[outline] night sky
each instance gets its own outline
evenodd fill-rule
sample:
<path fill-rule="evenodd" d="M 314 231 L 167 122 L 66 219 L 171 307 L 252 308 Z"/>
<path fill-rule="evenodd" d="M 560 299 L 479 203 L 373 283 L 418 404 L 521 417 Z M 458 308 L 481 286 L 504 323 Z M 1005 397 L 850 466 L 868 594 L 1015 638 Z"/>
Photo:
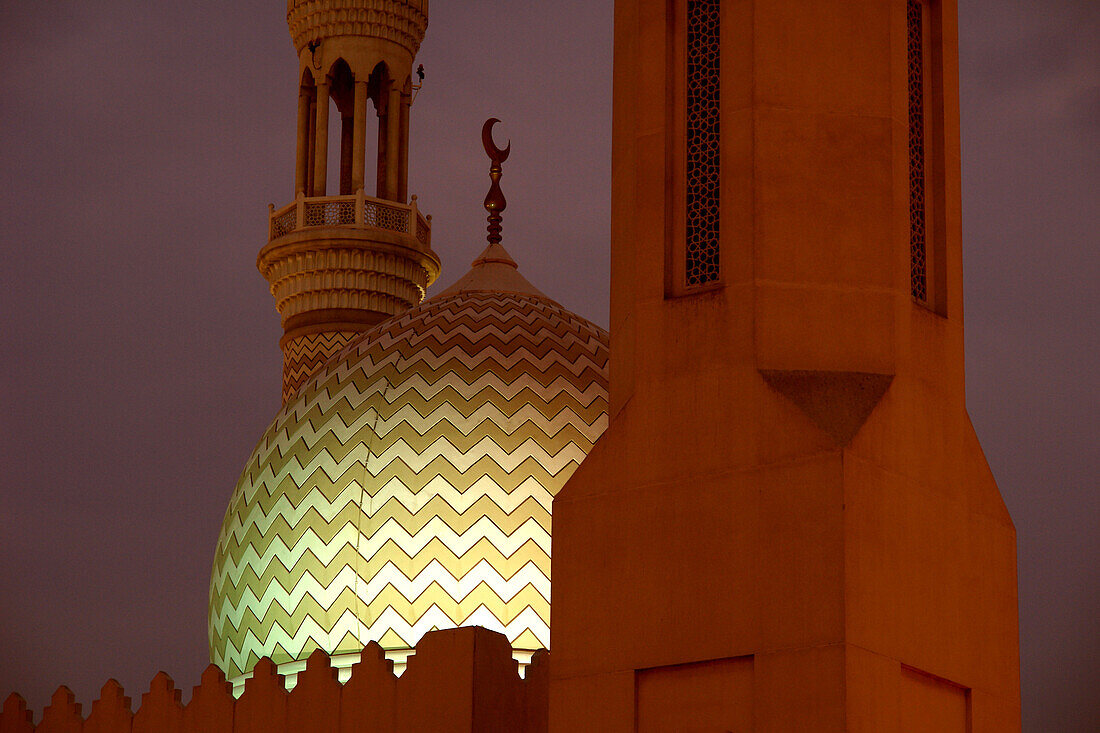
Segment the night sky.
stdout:
<path fill-rule="evenodd" d="M 169 672 L 188 696 L 207 660 L 206 601 L 214 544 L 231 490 L 255 442 L 279 407 L 281 328 L 254 257 L 266 240 L 267 205 L 292 200 L 297 69 L 281 1 L 0 0 L 0 43 L 6 64 L 0 79 L 0 243 L 0 324 L 4 338 L 0 356 L 0 698 L 17 689 L 38 712 L 59 683 L 70 685 L 87 712 L 106 678 L 115 676 L 137 703 L 158 669 Z M 1100 731 L 1100 402 L 1096 375 L 1100 357 L 1100 159 L 1100 4 L 1093 0 L 960 0 L 968 407 L 1018 531 L 1025 731 Z M 428 78 L 412 112 L 410 189 L 434 218 L 433 246 L 445 264 L 438 288 L 461 276 L 483 245 L 487 162 L 478 139 L 484 118 L 501 117 L 498 140 L 513 139 L 513 154 L 505 166 L 505 244 L 533 283 L 567 307 L 607 326 L 612 1 L 436 1 L 420 57 Z"/>

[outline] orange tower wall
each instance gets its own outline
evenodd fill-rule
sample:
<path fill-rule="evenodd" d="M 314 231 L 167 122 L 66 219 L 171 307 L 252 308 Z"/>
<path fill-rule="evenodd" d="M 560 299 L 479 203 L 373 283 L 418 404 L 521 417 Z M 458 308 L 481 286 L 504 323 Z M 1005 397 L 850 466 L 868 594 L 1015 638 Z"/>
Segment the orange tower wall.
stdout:
<path fill-rule="evenodd" d="M 610 426 L 554 503 L 551 730 L 621 732 L 676 730 L 1005 733 L 1020 729 L 1015 531 L 965 410 L 963 342 L 956 8 L 954 0 L 935 0 L 938 85 L 930 106 L 940 111 L 934 154 L 938 292 L 928 305 L 914 301 L 910 281 L 909 113 L 906 0 L 730 0 L 721 3 L 721 281 L 697 292 L 677 287 L 674 263 L 683 239 L 682 70 L 685 0 L 616 0 L 615 21 Z"/>
<path fill-rule="evenodd" d="M 403 675 L 397 678 L 379 646 L 369 644 L 347 683 L 340 685 L 325 653 L 315 651 L 291 692 L 286 692 L 284 680 L 269 659 L 260 660 L 241 697 L 235 701 L 221 669 L 208 667 L 186 706 L 181 703 L 181 692 L 164 672 L 155 676 L 136 713 L 117 681 L 108 681 L 85 721 L 71 691 L 60 686 L 35 726 L 23 699 L 13 692 L 4 703 L 0 719 L 0 733 L 349 733 L 360 730 L 375 733 L 545 733 L 547 725 L 548 685 L 548 654 L 538 652 L 521 680 L 506 637 L 476 626 L 427 633 L 421 640 Z"/>

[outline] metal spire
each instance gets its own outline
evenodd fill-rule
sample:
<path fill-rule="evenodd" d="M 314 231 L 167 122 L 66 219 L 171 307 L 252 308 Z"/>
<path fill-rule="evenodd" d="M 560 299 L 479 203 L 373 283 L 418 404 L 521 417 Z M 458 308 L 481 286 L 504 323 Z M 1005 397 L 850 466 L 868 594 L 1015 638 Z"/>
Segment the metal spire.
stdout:
<path fill-rule="evenodd" d="M 484 201 L 484 207 L 489 212 L 487 229 L 488 233 L 487 239 L 490 245 L 499 244 L 502 239 L 502 213 L 506 207 L 507 203 L 499 184 L 502 173 L 502 164 L 508 157 L 510 153 L 510 141 L 504 150 L 499 149 L 493 141 L 492 132 L 494 125 L 500 121 L 495 118 L 489 118 L 484 125 L 482 133 L 484 149 L 491 160 L 491 165 L 489 174 L 492 181 L 490 189 Z"/>

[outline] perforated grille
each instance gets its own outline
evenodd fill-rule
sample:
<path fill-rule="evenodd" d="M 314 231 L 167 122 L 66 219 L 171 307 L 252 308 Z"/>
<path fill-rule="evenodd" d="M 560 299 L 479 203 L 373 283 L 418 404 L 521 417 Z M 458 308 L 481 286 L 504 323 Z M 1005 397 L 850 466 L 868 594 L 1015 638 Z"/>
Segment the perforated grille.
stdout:
<path fill-rule="evenodd" d="M 305 226 L 328 226 L 347 225 L 355 223 L 355 203 L 352 199 L 344 201 L 307 202 L 305 212 Z"/>
<path fill-rule="evenodd" d="M 296 226 L 297 214 L 297 207 L 295 206 L 271 220 L 271 240 L 284 235 L 294 230 Z"/>
<path fill-rule="evenodd" d="M 387 206 L 371 201 L 366 201 L 364 207 L 364 223 L 369 226 L 395 231 L 404 232 L 409 232 L 409 210 Z"/>
<path fill-rule="evenodd" d="M 719 267 L 720 103 L 720 0 L 687 0 L 687 61 L 686 248 L 686 284 L 691 287 L 717 281 L 720 275 Z"/>
<path fill-rule="evenodd" d="M 430 226 L 423 216 L 417 215 L 417 226 L 416 237 L 420 243 L 426 246 L 428 245 Z"/>
<path fill-rule="evenodd" d="M 924 58 L 924 3 L 920 0 L 907 0 L 908 52 L 909 140 L 911 287 L 913 297 L 926 302 L 928 298 L 927 278 L 926 219 L 925 112 L 924 105 L 925 91 Z"/>

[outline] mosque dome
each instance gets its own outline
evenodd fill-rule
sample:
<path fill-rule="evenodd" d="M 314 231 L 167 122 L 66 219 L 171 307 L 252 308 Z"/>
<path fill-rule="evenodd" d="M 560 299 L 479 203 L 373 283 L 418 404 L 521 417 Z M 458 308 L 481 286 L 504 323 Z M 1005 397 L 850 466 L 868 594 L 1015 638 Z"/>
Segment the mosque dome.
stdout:
<path fill-rule="evenodd" d="M 248 461 L 229 503 L 217 545 L 210 590 L 209 637 L 212 659 L 233 679 L 249 672 L 259 657 L 268 656 L 280 665 L 303 661 L 316 647 L 352 663 L 365 643 L 377 640 L 399 664 L 427 630 L 478 624 L 505 633 L 519 658 L 549 644 L 551 502 L 606 427 L 608 333 L 556 303 L 529 284 L 500 244 L 490 244 L 463 278 L 443 292 L 363 333 L 328 361 L 271 423 Z"/>

